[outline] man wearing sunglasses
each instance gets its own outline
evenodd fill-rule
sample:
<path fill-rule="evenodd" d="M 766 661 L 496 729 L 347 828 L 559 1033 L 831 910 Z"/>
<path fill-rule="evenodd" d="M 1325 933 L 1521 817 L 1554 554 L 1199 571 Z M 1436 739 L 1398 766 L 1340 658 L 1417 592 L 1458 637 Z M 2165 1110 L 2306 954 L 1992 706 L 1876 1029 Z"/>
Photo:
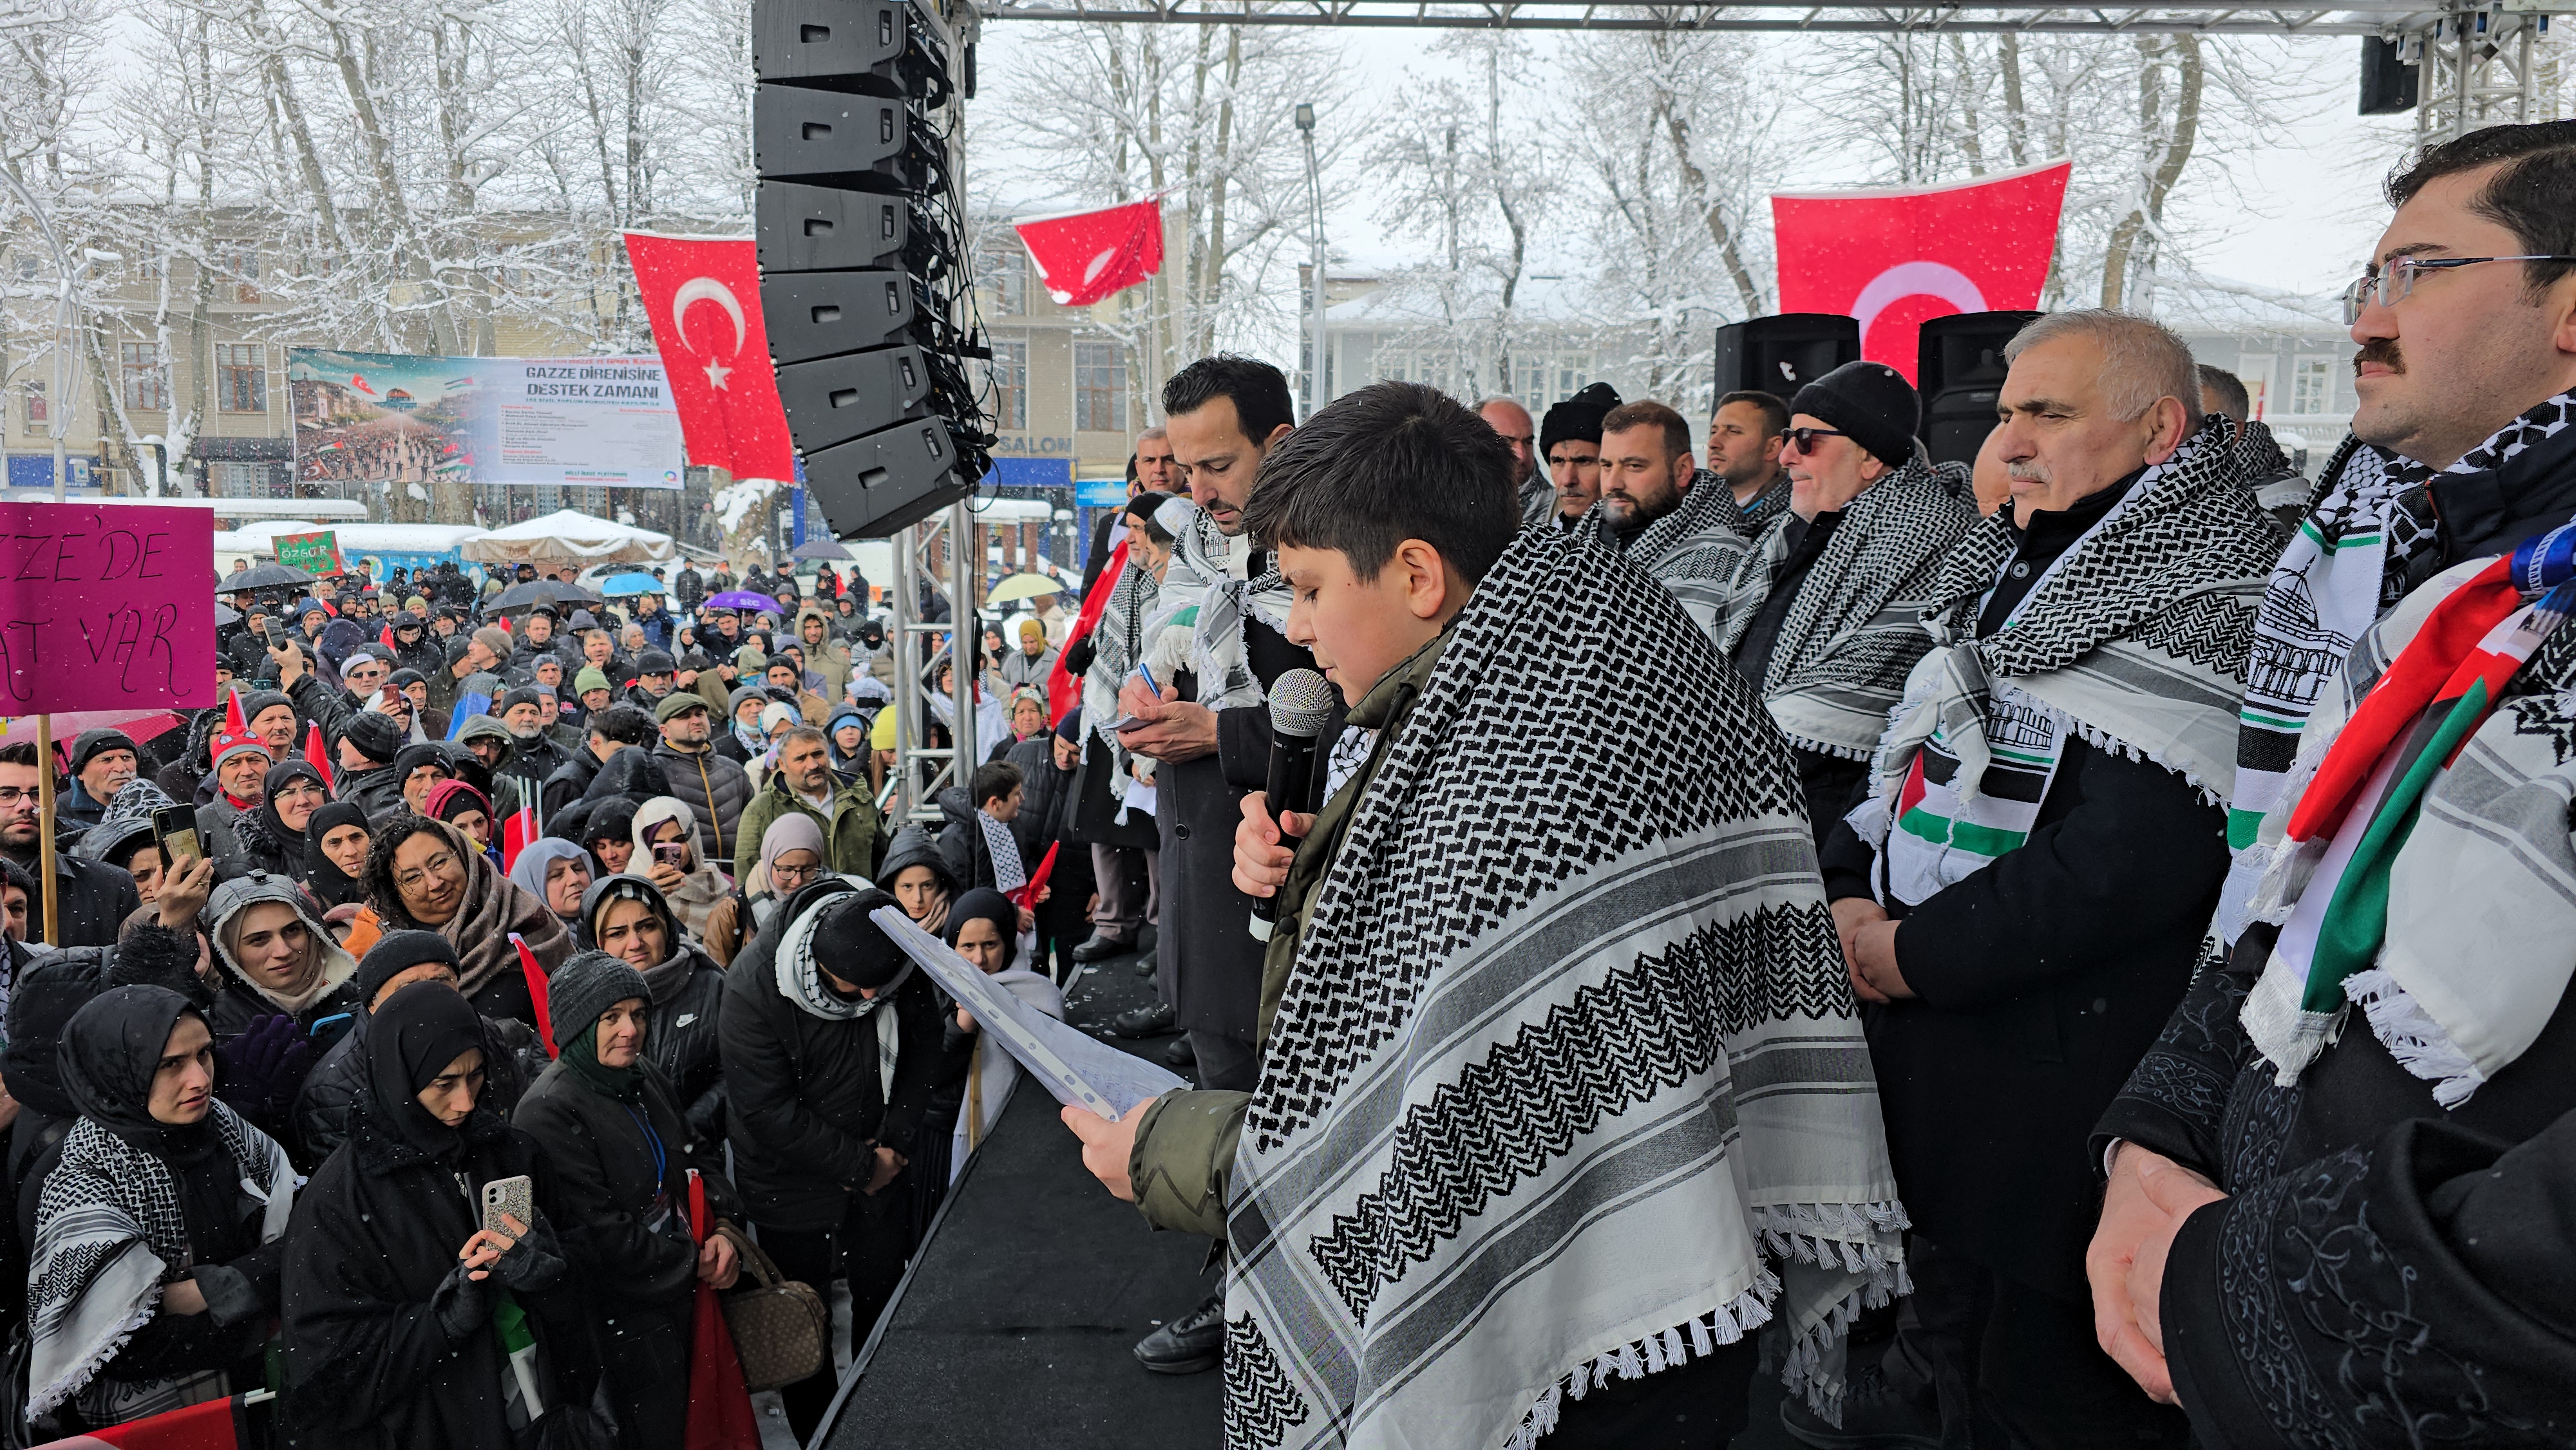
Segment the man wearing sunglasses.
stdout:
<path fill-rule="evenodd" d="M 2255 625 L 2229 805 L 2233 862 L 2212 931 L 2228 952 L 2206 966 L 2096 1130 L 2088 1155 L 2109 1181 L 2087 1261 L 2100 1340 L 2148 1393 L 2181 1405 L 2204 1441 L 2235 1447 L 2422 1444 L 2426 1430 L 2487 1445 L 2563 1441 L 2576 1416 L 2576 1335 L 2554 1290 L 2576 1272 L 2576 1243 L 2540 1205 L 2568 1203 L 2576 1166 L 2576 993 L 2569 993 L 2569 766 L 2576 653 L 2557 615 L 2576 504 L 2576 122 L 2485 128 L 2425 152 L 2386 186 L 2395 213 L 2345 300 L 2358 352 L 2354 428 L 2268 584 Z"/>
<path fill-rule="evenodd" d="M 2190 1434 L 2182 1416 L 2153 1402 L 2095 1342 L 2083 1253 L 2094 1224 L 2092 1125 L 2189 985 L 2226 859 L 2221 808 L 2254 605 L 2280 543 L 2243 488 L 2230 425 L 2200 413 L 2197 366 L 2182 339 L 2150 320 L 2103 310 L 2042 316 L 2007 344 L 1998 442 L 2014 504 L 1979 521 L 1936 565 L 1922 594 L 1932 649 L 1913 670 L 1878 747 L 1858 808 L 1834 828 L 1821 862 L 1856 995 L 1875 1006 L 1869 1037 L 1899 1189 L 1914 1223 L 1907 1249 L 1916 1302 L 1883 1364 L 1895 1393 L 1865 1414 L 1880 1433 L 1962 1440 L 1972 1423 L 2002 1423 L 2026 1446 L 2181 1446 Z M 1797 508 L 1830 476 L 1792 418 Z"/>

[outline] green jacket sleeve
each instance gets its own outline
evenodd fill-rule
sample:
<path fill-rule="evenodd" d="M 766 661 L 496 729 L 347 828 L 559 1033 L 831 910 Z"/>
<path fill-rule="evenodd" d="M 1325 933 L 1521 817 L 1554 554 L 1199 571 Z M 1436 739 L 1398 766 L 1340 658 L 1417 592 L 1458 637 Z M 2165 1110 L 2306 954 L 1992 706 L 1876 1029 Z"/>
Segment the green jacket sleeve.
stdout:
<path fill-rule="evenodd" d="M 1250 1094 L 1243 1091 L 1174 1091 L 1157 1098 L 1138 1125 L 1128 1170 L 1140 1213 L 1155 1227 L 1223 1238 L 1226 1232 L 1225 1209 L 1239 1136 Z"/>

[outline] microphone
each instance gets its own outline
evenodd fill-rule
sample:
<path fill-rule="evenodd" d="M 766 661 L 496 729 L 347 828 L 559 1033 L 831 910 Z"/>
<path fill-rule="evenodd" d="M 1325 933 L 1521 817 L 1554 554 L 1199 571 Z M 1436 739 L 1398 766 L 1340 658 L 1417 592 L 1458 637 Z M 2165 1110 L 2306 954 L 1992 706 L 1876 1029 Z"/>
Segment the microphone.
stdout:
<path fill-rule="evenodd" d="M 1265 794 L 1274 820 L 1285 810 L 1304 808 L 1312 791 L 1317 740 L 1330 716 L 1337 692 L 1317 671 L 1295 668 L 1278 676 L 1268 694 L 1273 740 L 1267 769 Z M 1255 940 L 1268 941 L 1279 910 L 1277 894 L 1253 899 L 1251 929 Z M 1298 841 L 1283 830 L 1282 843 L 1293 849 Z"/>

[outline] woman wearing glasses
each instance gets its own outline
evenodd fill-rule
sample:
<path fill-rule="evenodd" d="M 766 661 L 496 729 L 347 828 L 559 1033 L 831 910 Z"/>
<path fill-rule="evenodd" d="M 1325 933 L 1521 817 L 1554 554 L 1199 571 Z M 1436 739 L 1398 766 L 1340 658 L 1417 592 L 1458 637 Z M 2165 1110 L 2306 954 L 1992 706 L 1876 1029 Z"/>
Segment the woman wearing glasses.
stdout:
<path fill-rule="evenodd" d="M 782 812 L 760 835 L 760 854 L 753 870 L 744 874 L 742 885 L 708 912 L 703 943 L 718 965 L 729 967 L 734 957 L 773 916 L 777 903 L 824 875 L 824 844 L 818 822 L 799 810 Z"/>
<path fill-rule="evenodd" d="M 417 815 L 395 817 L 378 835 L 369 855 L 370 898 L 385 930 L 414 929 L 436 931 L 454 944 L 460 958 L 459 987 L 485 1016 L 535 1023 L 533 1003 L 511 935 L 523 938 L 542 970 L 549 970 L 571 954 L 572 936 L 542 902 L 510 882 L 468 838 L 446 823 Z"/>

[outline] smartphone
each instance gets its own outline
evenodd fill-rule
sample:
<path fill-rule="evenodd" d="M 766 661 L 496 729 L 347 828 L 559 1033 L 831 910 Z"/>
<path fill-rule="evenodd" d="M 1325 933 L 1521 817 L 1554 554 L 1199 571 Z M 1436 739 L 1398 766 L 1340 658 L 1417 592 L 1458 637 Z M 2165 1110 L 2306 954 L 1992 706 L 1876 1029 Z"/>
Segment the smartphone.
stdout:
<path fill-rule="evenodd" d="M 175 868 L 185 860 L 202 859 L 205 854 L 197 830 L 194 808 L 183 805 L 175 805 L 154 810 L 151 817 L 152 830 L 165 858 L 165 868 Z"/>
<path fill-rule="evenodd" d="M 485 1229 L 515 1238 L 517 1234 L 502 1221 L 504 1213 L 514 1218 L 524 1227 L 532 1224 L 534 1219 L 532 1181 L 526 1174 L 488 1181 L 482 1188 L 482 1224 Z"/>
<path fill-rule="evenodd" d="M 663 842 L 653 844 L 654 859 L 658 862 L 669 865 L 676 869 L 685 869 L 687 854 L 687 845 L 679 842 Z"/>

